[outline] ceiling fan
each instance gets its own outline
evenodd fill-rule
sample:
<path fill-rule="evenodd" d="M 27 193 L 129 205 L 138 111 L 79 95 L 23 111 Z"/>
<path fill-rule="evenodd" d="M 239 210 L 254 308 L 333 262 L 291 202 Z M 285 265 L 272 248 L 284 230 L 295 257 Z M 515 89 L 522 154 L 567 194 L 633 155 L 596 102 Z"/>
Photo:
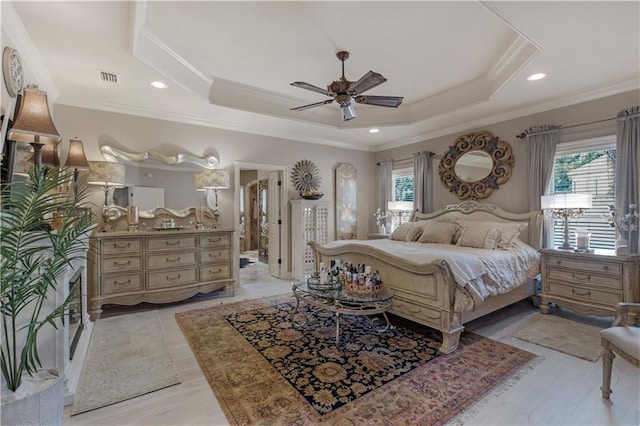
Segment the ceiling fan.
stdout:
<path fill-rule="evenodd" d="M 349 52 L 345 51 L 339 51 L 336 55 L 342 64 L 342 76 L 337 80 L 328 85 L 326 90 L 305 82 L 295 82 L 290 85 L 320 93 L 333 98 L 331 99 L 294 108 L 290 110 L 300 111 L 319 106 L 329 104 L 335 100 L 341 107 L 343 121 L 347 121 L 356 117 L 356 113 L 351 104 L 352 99 L 357 103 L 378 106 L 397 108 L 403 101 L 403 97 L 361 95 L 365 92 L 387 81 L 381 74 L 371 71 L 368 72 L 356 81 L 351 81 L 347 80 L 344 74 L 344 61 L 349 58 Z"/>

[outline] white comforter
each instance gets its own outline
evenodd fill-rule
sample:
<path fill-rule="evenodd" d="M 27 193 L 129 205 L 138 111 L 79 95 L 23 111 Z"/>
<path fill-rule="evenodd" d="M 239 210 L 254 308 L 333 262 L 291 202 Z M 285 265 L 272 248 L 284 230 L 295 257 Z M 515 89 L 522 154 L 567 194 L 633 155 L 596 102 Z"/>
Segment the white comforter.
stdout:
<path fill-rule="evenodd" d="M 398 241 L 390 240 L 364 240 L 355 242 L 354 240 L 341 240 L 328 243 L 324 247 L 333 248 L 355 243 L 376 248 L 415 264 L 425 264 L 430 263 L 437 259 L 443 259 L 448 263 L 460 290 L 456 293 L 455 310 L 460 312 L 471 310 L 489 296 L 506 293 L 515 288 L 524 284 L 539 273 L 539 253 L 527 244 L 517 240 L 512 248 L 508 250 L 493 250 L 462 247 L 455 245 L 448 245 Z"/>

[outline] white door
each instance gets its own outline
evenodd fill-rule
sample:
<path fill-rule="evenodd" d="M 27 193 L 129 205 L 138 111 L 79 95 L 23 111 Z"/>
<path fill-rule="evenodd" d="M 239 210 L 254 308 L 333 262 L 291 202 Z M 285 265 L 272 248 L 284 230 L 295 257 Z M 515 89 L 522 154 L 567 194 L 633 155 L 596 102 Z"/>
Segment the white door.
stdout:
<path fill-rule="evenodd" d="M 274 171 L 269 173 L 267 214 L 268 218 L 268 258 L 269 274 L 275 277 L 281 277 L 281 245 L 280 241 L 281 229 L 281 213 L 280 209 L 281 193 L 281 183 L 282 171 Z"/>

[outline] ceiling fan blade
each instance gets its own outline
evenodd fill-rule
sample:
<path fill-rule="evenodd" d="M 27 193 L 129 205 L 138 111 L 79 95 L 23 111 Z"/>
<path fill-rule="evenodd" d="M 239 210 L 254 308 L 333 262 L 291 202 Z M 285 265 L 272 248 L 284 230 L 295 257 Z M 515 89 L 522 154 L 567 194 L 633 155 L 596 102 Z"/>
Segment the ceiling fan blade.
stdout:
<path fill-rule="evenodd" d="M 292 108 L 291 109 L 291 110 L 300 111 L 319 106 L 328 104 L 333 102 L 333 99 L 329 99 L 324 101 L 306 105 L 298 107 Z"/>
<path fill-rule="evenodd" d="M 297 87 L 312 91 L 323 94 L 327 96 L 331 96 L 332 97 L 336 95 L 336 94 L 332 92 L 310 84 L 305 82 L 293 82 L 295 83 L 291 83 L 291 85 Z"/>
<path fill-rule="evenodd" d="M 366 95 L 362 96 L 357 96 L 354 98 L 356 103 L 387 107 L 397 108 L 403 101 L 403 97 L 385 96 L 369 96 Z"/>
<path fill-rule="evenodd" d="M 371 71 L 369 71 L 364 75 L 357 81 L 352 83 L 349 87 L 348 92 L 349 94 L 354 95 L 360 94 L 377 86 L 387 81 L 381 74 Z"/>

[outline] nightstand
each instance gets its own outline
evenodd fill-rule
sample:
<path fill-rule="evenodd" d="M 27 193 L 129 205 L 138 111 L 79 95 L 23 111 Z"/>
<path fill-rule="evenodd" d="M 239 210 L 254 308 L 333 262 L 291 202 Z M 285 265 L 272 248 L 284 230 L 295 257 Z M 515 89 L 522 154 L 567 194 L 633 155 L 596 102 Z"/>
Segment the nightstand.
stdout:
<path fill-rule="evenodd" d="M 390 234 L 374 233 L 370 233 L 367 235 L 367 239 L 371 240 L 374 239 L 388 239 L 390 236 Z"/>
<path fill-rule="evenodd" d="M 580 315 L 614 316 L 616 312 L 616 306 L 618 302 L 640 302 L 640 255 L 624 256 L 616 256 L 613 251 L 605 250 L 597 250 L 593 253 L 579 253 L 571 251 L 544 249 L 540 250 L 541 256 L 542 291 L 540 308 L 542 313 L 549 313 L 549 303 L 555 303 L 563 308 L 568 309 Z"/>

